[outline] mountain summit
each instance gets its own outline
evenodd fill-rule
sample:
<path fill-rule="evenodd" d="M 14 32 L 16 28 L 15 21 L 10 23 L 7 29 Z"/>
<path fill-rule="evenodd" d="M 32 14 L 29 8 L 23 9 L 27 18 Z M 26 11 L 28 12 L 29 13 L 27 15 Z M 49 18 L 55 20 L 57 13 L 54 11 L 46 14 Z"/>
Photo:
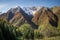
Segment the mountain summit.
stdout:
<path fill-rule="evenodd" d="M 59 18 L 57 17 L 59 16 L 54 13 L 53 12 L 50 8 L 42 7 L 41 9 L 36 12 L 32 19 L 32 21 L 37 25 L 41 25 L 39 26 L 44 25 L 45 26 L 50 25 L 56 27 L 58 27 L 58 20 Z M 58 14 L 58 13 L 57 12 L 57 14 Z"/>
<path fill-rule="evenodd" d="M 18 6 L 19 7 L 9 9 L 5 14 L 4 12 L 1 16 L 0 14 L 0 18 L 1 18 L 8 21 L 10 23 L 15 26 L 21 26 L 21 25 L 26 23 L 30 24 L 33 28 L 38 28 L 38 26 L 43 26 L 41 25 L 45 26 L 49 25 L 50 26 L 58 27 L 60 23 L 59 24 L 60 20 L 59 16 L 60 18 L 60 14 L 59 9 L 60 11 L 59 7 L 55 7 L 51 8 L 43 7 L 38 9 L 37 7 L 26 7 L 22 8 Z M 59 11 L 56 12 L 55 9 Z M 35 12 L 33 15 L 34 10 Z"/>
<path fill-rule="evenodd" d="M 34 24 L 36 23 L 34 23 L 31 21 L 33 16 L 34 15 L 30 15 L 26 13 L 26 11 L 19 7 L 15 7 L 17 8 L 12 8 L 7 11 L 7 12 L 2 14 L 1 16 L 0 14 L 0 18 L 5 20 L 12 24 L 12 25 L 17 26 L 21 26 L 23 24 L 27 23 L 34 27 L 35 29 L 35 26 L 38 26 Z"/>

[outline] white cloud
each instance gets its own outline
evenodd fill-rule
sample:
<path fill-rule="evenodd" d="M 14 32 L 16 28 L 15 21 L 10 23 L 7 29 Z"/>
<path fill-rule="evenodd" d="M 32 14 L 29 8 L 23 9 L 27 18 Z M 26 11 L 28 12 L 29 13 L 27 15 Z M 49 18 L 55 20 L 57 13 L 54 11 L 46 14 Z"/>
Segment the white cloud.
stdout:
<path fill-rule="evenodd" d="M 0 4 L 0 9 L 1 9 L 7 6 L 7 4 Z"/>

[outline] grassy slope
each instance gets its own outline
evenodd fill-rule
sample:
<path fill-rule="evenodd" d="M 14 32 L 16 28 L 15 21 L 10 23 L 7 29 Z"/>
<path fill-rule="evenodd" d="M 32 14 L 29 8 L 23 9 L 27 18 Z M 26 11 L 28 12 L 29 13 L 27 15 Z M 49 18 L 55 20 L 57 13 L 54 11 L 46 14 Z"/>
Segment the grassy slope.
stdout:
<path fill-rule="evenodd" d="M 37 40 L 60 40 L 60 36 L 55 36 L 57 37 L 52 37 L 46 38 L 48 37 L 41 39 L 34 39 Z"/>

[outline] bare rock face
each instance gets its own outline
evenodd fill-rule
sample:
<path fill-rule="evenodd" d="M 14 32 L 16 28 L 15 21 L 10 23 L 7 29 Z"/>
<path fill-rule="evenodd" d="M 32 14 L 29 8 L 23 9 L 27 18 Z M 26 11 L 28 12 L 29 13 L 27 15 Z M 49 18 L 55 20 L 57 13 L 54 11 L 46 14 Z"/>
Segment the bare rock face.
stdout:
<path fill-rule="evenodd" d="M 19 7 L 15 7 L 17 8 L 12 8 L 7 11 L 7 12 L 2 14 L 1 16 L 0 14 L 0 18 L 5 20 L 12 24 L 12 25 L 16 26 L 20 26 L 25 23 L 27 23 L 27 22 L 23 16 L 21 11 L 24 11 Z"/>
<path fill-rule="evenodd" d="M 44 7 L 41 8 L 41 9 L 37 11 L 32 19 L 33 22 L 37 25 L 45 25 L 50 24 L 52 26 L 57 27 L 58 25 L 58 16 L 56 14 L 55 15 L 51 9 Z"/>
<path fill-rule="evenodd" d="M 16 26 L 20 26 L 25 23 L 31 24 L 30 25 L 34 28 L 38 28 L 39 25 L 40 27 L 43 26 L 43 27 L 48 26 L 52 26 L 60 28 L 59 25 L 60 27 L 59 23 L 60 25 L 60 17 L 59 19 L 60 15 L 60 7 L 56 7 L 50 8 L 43 7 L 38 10 L 37 9 L 38 8 L 33 7 L 29 9 L 33 10 L 37 10 L 38 11 L 35 11 L 34 15 L 28 15 L 22 8 L 18 7 L 14 8 L 12 8 L 5 13 L 4 13 L 0 15 L 0 19 L 3 19 L 7 21 L 13 25 Z"/>
<path fill-rule="evenodd" d="M 6 13 L 1 15 L 0 18 L 5 20 L 9 22 L 11 24 L 15 26 L 21 26 L 21 25 L 26 23 L 30 24 L 33 28 L 36 28 L 37 25 L 34 25 L 36 24 L 31 21 L 32 17 L 32 15 L 29 15 L 26 13 L 25 12 L 22 8 L 18 7 L 16 8 L 12 8 L 6 12 Z"/>
<path fill-rule="evenodd" d="M 58 29 L 60 29 L 60 6 L 56 6 L 52 8 L 53 13 L 58 17 Z"/>

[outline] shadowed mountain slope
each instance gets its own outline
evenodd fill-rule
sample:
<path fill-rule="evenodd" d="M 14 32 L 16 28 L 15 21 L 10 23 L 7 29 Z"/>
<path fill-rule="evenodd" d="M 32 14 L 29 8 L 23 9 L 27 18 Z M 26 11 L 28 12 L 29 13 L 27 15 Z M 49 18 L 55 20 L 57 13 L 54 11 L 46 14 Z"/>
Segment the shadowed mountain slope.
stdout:
<path fill-rule="evenodd" d="M 29 14 L 25 12 L 27 11 L 25 11 L 21 8 L 19 6 L 15 8 L 12 8 L 5 13 L 1 15 L 0 14 L 0 18 L 1 18 L 8 21 L 10 23 L 15 26 L 21 26 L 21 25 L 26 23 L 30 24 L 33 28 L 38 28 L 38 26 L 48 26 L 59 27 L 60 21 L 60 17 L 59 19 L 60 15 L 60 7 L 56 7 L 50 8 L 43 7 L 38 10 L 33 14 L 35 15 L 27 15 Z"/>
<path fill-rule="evenodd" d="M 58 26 L 58 16 L 56 14 L 53 13 L 53 11 L 50 9 L 49 8 L 43 7 L 35 13 L 34 17 L 32 19 L 33 22 L 37 25 L 45 25 L 46 26 L 47 24 L 50 24 L 51 26 L 57 27 Z M 46 25 L 45 24 L 46 24 Z"/>
<path fill-rule="evenodd" d="M 29 15 L 26 13 L 25 12 L 22 8 L 18 7 L 16 8 L 11 8 L 11 9 L 7 11 L 7 13 L 1 15 L 0 18 L 4 19 L 5 20 L 5 19 L 10 23 L 15 26 L 21 26 L 23 24 L 27 23 L 31 25 L 34 29 L 38 27 L 39 26 L 35 25 L 36 24 L 31 21 L 31 20 L 33 16 L 31 15 Z M 5 17 L 6 18 L 4 18 L 4 17 Z"/>

